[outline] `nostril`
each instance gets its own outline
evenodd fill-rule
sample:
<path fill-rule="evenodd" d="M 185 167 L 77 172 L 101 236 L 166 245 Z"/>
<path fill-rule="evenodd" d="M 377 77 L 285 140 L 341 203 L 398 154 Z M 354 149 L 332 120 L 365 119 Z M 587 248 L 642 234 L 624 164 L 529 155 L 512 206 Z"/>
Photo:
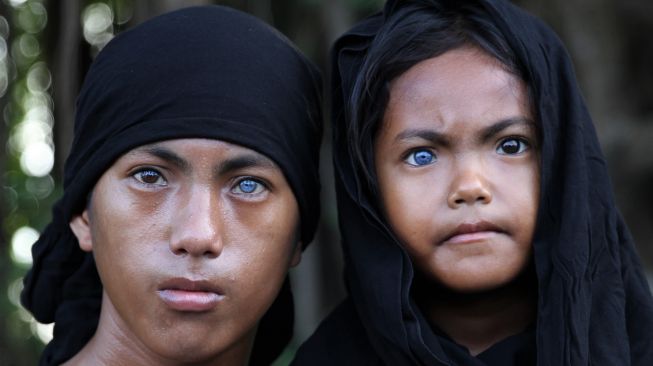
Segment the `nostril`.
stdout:
<path fill-rule="evenodd" d="M 188 251 L 184 248 L 177 248 L 173 250 L 173 253 L 176 255 L 184 255 L 188 254 Z"/>

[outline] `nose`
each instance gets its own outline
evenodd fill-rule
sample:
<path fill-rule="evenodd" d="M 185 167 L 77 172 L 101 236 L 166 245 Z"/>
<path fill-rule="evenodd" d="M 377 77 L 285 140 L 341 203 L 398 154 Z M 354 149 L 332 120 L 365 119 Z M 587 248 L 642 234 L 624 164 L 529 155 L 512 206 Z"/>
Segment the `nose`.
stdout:
<path fill-rule="evenodd" d="M 222 235 L 222 216 L 220 211 L 218 195 L 205 187 L 192 187 L 187 193 L 180 196 L 176 214 L 172 215 L 173 219 L 172 230 L 170 240 L 170 250 L 177 255 L 187 255 L 198 257 L 216 258 L 220 255 L 223 248 Z"/>
<path fill-rule="evenodd" d="M 467 160 L 462 162 L 456 167 L 453 168 L 454 175 L 449 195 L 447 199 L 450 208 L 457 208 L 464 205 L 485 204 L 489 204 L 492 200 L 492 196 L 487 177 L 488 172 L 481 162 L 474 162 Z"/>

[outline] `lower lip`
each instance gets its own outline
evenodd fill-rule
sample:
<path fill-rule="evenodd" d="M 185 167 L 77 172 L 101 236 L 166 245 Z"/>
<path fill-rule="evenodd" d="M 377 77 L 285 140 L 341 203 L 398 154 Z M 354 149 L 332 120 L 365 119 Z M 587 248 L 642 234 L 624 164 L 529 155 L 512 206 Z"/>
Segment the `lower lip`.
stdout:
<path fill-rule="evenodd" d="M 178 290 L 167 289 L 165 290 L 159 290 L 158 294 L 165 304 L 174 310 L 188 312 L 204 312 L 209 311 L 216 307 L 219 302 L 223 299 L 223 296 L 212 292 Z"/>
<path fill-rule="evenodd" d="M 476 232 L 456 235 L 448 239 L 445 243 L 454 244 L 468 244 L 482 242 L 489 240 L 499 234 L 498 232 L 492 231 L 482 231 L 480 232 Z"/>

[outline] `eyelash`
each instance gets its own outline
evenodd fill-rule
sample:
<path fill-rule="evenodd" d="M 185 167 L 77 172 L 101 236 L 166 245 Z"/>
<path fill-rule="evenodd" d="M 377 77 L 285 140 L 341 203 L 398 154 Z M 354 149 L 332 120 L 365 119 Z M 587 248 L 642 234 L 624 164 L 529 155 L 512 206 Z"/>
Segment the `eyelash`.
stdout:
<path fill-rule="evenodd" d="M 160 187 L 167 186 L 168 183 L 163 174 L 158 170 L 154 168 L 148 167 L 142 167 L 130 175 L 139 182 L 139 183 L 149 187 Z M 146 172 L 155 174 L 150 176 L 157 176 L 157 181 L 153 183 L 144 181 L 142 175 L 142 174 Z M 164 183 L 156 183 L 160 180 L 163 180 Z"/>
<path fill-rule="evenodd" d="M 509 155 L 507 156 L 516 155 L 520 155 L 529 150 L 532 146 L 527 139 L 517 136 L 510 136 L 501 139 L 498 144 L 496 148 L 497 153 L 501 155 Z M 518 151 L 513 153 L 501 152 L 499 151 L 503 149 L 505 143 L 509 141 L 514 141 L 518 142 L 519 146 Z"/>
<path fill-rule="evenodd" d="M 434 152 L 427 148 L 416 148 L 409 151 L 403 158 L 404 162 L 413 167 L 419 167 L 429 165 L 437 161 L 437 157 Z M 430 160 L 421 164 L 418 163 L 415 155 L 420 152 L 424 152 L 430 154 Z"/>
<path fill-rule="evenodd" d="M 250 176 L 244 176 L 246 177 L 241 177 L 237 179 L 231 189 L 231 192 L 238 195 L 250 196 L 255 196 L 263 193 L 269 189 L 269 185 L 261 179 Z M 255 182 L 256 186 L 252 192 L 247 192 L 243 191 L 241 184 L 248 181 Z"/>

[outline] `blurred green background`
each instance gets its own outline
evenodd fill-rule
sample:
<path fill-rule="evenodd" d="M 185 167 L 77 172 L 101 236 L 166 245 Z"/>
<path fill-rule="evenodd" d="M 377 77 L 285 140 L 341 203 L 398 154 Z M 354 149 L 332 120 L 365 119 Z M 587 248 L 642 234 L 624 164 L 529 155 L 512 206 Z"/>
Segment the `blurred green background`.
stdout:
<path fill-rule="evenodd" d="M 31 264 L 30 248 L 50 218 L 50 207 L 60 195 L 63 166 L 71 142 L 75 99 L 86 71 L 96 54 L 114 35 L 151 17 L 181 7 L 205 4 L 220 4 L 234 7 L 256 15 L 281 30 L 324 70 L 328 67 L 328 52 L 333 40 L 356 21 L 382 7 L 383 0 L 282 0 L 268 1 L 92 0 L 0 0 L 0 334 L 0 366 L 36 364 L 41 349 L 51 337 L 52 326 L 39 324 L 18 305 L 23 276 Z M 646 268 L 653 268 L 653 90 L 653 2 L 649 0 L 521 0 L 515 2 L 547 21 L 559 34 L 568 47 L 576 66 L 579 80 L 594 120 L 608 161 L 618 203 L 633 233 Z M 323 217 L 317 239 L 304 254 L 303 262 L 292 273 L 297 313 L 296 337 L 288 351 L 277 364 L 286 365 L 296 346 L 313 331 L 321 318 L 345 295 L 342 283 L 342 262 L 338 237 L 330 155 L 330 135 L 327 110 L 322 164 L 323 186 Z"/>

